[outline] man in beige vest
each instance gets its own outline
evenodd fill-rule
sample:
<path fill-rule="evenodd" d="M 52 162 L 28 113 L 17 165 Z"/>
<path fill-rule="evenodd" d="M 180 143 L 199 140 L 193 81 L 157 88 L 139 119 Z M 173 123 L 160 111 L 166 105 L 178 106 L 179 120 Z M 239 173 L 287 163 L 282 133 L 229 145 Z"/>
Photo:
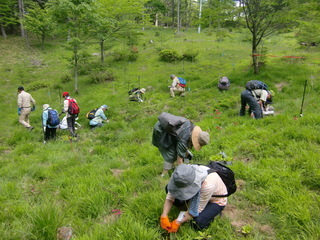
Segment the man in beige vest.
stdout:
<path fill-rule="evenodd" d="M 19 122 L 23 125 L 29 130 L 31 131 L 35 128 L 31 126 L 29 122 L 29 116 L 31 112 L 35 110 L 35 101 L 29 93 L 25 92 L 23 87 L 20 86 L 18 89 L 18 106 Z"/>

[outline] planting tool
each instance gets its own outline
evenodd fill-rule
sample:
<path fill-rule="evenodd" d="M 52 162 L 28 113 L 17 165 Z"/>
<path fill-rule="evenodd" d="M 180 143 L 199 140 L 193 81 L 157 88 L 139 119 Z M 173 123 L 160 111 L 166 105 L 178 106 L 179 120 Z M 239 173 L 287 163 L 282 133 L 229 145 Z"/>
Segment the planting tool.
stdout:
<path fill-rule="evenodd" d="M 307 80 L 305 80 L 304 88 L 302 102 L 300 112 L 300 117 L 303 117 L 303 113 L 302 115 L 304 102 L 305 94 L 306 90 Z"/>

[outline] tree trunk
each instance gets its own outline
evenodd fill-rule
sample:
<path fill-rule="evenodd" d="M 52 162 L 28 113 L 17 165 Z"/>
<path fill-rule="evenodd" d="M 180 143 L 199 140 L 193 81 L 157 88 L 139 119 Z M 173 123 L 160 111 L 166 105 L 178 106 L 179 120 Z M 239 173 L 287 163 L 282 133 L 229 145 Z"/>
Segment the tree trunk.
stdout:
<path fill-rule="evenodd" d="M 20 25 L 21 33 L 21 37 L 25 37 L 25 33 L 23 23 L 23 21 L 22 21 L 24 17 L 24 5 L 23 0 L 18 0 L 19 8 L 19 15 Z"/>
<path fill-rule="evenodd" d="M 179 35 L 180 31 L 180 0 L 178 0 L 177 9 L 177 32 Z"/>
<path fill-rule="evenodd" d="M 160 14 L 156 13 L 155 18 L 155 26 L 158 27 L 158 21 L 159 15 Z"/>
<path fill-rule="evenodd" d="M 0 23 L 1 31 L 3 38 L 7 38 L 6 32 L 4 26 L 1 24 Z"/>
<path fill-rule="evenodd" d="M 100 47 L 101 61 L 103 64 L 104 60 L 104 40 L 102 39 L 100 39 Z"/>
<path fill-rule="evenodd" d="M 75 92 L 78 93 L 78 57 L 77 52 L 78 54 L 78 49 L 76 46 L 74 49 L 74 61 L 75 67 L 74 69 L 75 73 L 74 71 L 75 77 Z"/>
<path fill-rule="evenodd" d="M 257 43 L 256 43 L 257 41 L 256 36 L 254 31 L 253 35 L 252 44 L 252 58 L 254 70 L 254 74 L 258 74 L 259 72 L 258 59 L 256 55 L 257 55 Z"/>

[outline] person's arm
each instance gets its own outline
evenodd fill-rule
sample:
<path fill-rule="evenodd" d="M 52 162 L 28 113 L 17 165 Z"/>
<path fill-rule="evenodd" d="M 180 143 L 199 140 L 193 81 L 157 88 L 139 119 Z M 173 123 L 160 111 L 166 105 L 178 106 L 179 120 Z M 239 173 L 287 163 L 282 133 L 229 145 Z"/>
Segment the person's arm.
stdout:
<path fill-rule="evenodd" d="M 46 110 L 47 111 L 43 111 L 42 116 L 42 124 L 45 128 L 47 125 L 48 115 L 48 111 Z"/>
<path fill-rule="evenodd" d="M 18 96 L 18 108 L 21 108 L 22 106 L 22 98 L 20 93 Z"/>
<path fill-rule="evenodd" d="M 68 112 L 69 102 L 67 99 L 63 101 L 65 102 L 64 103 L 63 112 Z"/>
<path fill-rule="evenodd" d="M 163 207 L 163 211 L 161 215 L 161 217 L 167 217 L 173 205 L 173 201 L 169 199 L 165 199 L 164 205 Z"/>

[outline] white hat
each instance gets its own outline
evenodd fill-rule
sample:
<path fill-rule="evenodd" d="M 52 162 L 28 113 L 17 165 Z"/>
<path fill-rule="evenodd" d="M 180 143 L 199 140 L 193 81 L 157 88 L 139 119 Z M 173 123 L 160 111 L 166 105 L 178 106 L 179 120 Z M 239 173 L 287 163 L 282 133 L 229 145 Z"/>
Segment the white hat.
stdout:
<path fill-rule="evenodd" d="M 45 110 L 51 106 L 48 104 L 44 104 L 43 106 L 43 110 Z"/>

